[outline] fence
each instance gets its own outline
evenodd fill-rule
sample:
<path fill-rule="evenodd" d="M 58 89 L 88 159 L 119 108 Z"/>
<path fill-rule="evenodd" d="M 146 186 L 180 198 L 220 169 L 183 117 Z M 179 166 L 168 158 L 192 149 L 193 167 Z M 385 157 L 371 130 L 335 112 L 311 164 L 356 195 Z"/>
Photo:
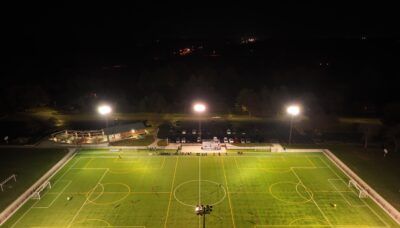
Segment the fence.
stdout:
<path fill-rule="evenodd" d="M 72 159 L 76 151 L 76 149 L 69 149 L 69 152 L 58 162 L 47 172 L 37 181 L 28 189 L 12 203 L 3 211 L 0 214 L 0 226 L 1 226 L 5 223 L 7 219 L 13 215 L 22 205 L 26 203 L 26 201 L 30 199 L 31 195 L 34 193 L 37 188 L 41 186 L 44 182 L 49 180 L 55 174 L 70 160 Z"/>
<path fill-rule="evenodd" d="M 381 196 L 355 173 L 329 150 L 324 150 L 324 154 L 340 169 L 351 179 L 352 179 L 358 183 L 365 191 L 375 203 L 376 203 L 384 210 L 399 224 L 400 224 L 400 212 L 395 208 Z"/>

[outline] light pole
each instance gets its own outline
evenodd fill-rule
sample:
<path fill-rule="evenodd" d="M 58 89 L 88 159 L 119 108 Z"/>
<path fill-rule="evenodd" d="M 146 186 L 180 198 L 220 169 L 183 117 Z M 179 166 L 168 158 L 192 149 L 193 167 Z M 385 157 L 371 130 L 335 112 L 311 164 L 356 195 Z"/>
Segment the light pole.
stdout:
<path fill-rule="evenodd" d="M 201 103 L 197 103 L 193 105 L 193 109 L 196 113 L 201 114 L 205 112 L 206 111 L 206 107 L 205 104 Z M 201 126 L 201 117 L 199 117 L 199 137 L 201 142 L 201 133 L 202 135 Z"/>
<path fill-rule="evenodd" d="M 105 117 L 106 123 L 106 128 L 108 128 L 108 117 L 112 111 L 112 108 L 108 105 L 102 105 L 98 106 L 98 113 L 101 115 Z M 109 137 L 107 133 L 107 142 L 109 142 Z"/>
<path fill-rule="evenodd" d="M 205 225 L 205 220 L 206 214 L 210 214 L 212 211 L 213 206 L 207 205 L 203 206 L 205 205 L 197 205 L 195 208 L 196 215 L 202 216 L 203 218 L 203 228 L 207 227 Z"/>
<path fill-rule="evenodd" d="M 291 115 L 290 127 L 289 140 L 289 145 L 291 144 L 292 132 L 293 125 L 293 121 L 294 117 L 298 115 L 300 112 L 300 107 L 296 105 L 292 105 L 287 108 L 287 112 L 290 116 Z"/>

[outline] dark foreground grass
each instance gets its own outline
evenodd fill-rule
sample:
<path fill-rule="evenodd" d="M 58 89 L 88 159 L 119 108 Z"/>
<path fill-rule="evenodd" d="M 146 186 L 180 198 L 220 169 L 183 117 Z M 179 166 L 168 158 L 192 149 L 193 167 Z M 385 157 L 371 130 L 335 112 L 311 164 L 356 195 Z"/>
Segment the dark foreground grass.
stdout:
<path fill-rule="evenodd" d="M 28 188 L 66 154 L 67 150 L 57 149 L 24 149 L 2 148 L 0 151 L 0 182 L 1 182 L 12 174 L 17 174 L 17 182 L 11 181 L 5 187 L 4 192 L 0 192 L 0 212 L 4 209 Z"/>
<path fill-rule="evenodd" d="M 207 227 L 360 227 L 398 227 L 371 199 L 359 199 L 355 190 L 347 187 L 347 178 L 321 153 L 311 153 L 292 154 L 284 153 L 248 153 L 238 156 L 232 154 L 220 156 L 145 156 L 144 153 L 124 152 L 119 154 L 89 151 L 77 154 L 52 180 L 53 188 L 45 192 L 41 200 L 31 200 L 6 223 L 6 227 L 169 227 L 201 227 L 202 219 L 194 214 L 194 207 L 198 204 L 211 204 L 214 208 L 213 212 L 207 216 Z"/>

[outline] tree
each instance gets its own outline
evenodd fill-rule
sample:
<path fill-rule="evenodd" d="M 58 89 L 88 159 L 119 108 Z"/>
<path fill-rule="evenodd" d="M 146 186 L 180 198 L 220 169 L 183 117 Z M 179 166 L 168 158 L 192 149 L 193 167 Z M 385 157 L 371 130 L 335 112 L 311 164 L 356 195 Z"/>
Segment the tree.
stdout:
<path fill-rule="evenodd" d="M 398 124 L 393 126 L 392 126 L 386 129 L 385 133 L 385 137 L 387 141 L 388 142 L 392 144 L 393 144 L 394 148 L 392 149 L 396 152 L 398 151 L 400 143 L 400 124 Z"/>
<path fill-rule="evenodd" d="M 237 97 L 237 104 L 239 104 L 243 112 L 247 112 L 249 115 L 250 116 L 253 114 L 259 114 L 260 112 L 259 108 L 260 104 L 257 94 L 252 90 L 248 89 L 245 88 L 240 91 Z"/>
<path fill-rule="evenodd" d="M 359 126 L 359 130 L 363 135 L 363 145 L 366 150 L 368 147 L 369 140 L 373 138 L 374 136 L 378 135 L 380 128 L 380 126 L 376 124 L 360 124 Z"/>
<path fill-rule="evenodd" d="M 268 115 L 272 114 L 271 99 L 271 91 L 265 86 L 261 89 L 260 94 L 260 103 L 263 116 L 264 115 Z"/>

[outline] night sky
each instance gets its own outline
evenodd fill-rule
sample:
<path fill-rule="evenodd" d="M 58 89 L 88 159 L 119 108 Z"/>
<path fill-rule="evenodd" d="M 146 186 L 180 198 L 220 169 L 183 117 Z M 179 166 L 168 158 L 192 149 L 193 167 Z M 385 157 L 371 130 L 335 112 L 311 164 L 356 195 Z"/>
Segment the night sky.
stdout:
<path fill-rule="evenodd" d="M 318 95 L 325 88 L 334 86 L 338 93 L 342 93 L 342 88 L 359 101 L 379 104 L 397 99 L 395 80 L 398 75 L 400 32 L 398 28 L 399 16 L 394 5 L 385 4 L 321 2 L 295 3 L 287 1 L 279 4 L 257 4 L 250 2 L 235 3 L 231 2 L 222 4 L 203 2 L 189 3 L 137 4 L 103 3 L 79 4 L 67 3 L 55 5 L 38 3 L 6 5 L 1 9 L 2 45 L 2 54 L 1 72 L 4 79 L 3 87 L 28 83 L 38 84 L 56 99 L 61 99 L 55 95 L 57 81 L 73 78 L 111 77 L 115 84 L 137 83 L 143 72 L 183 65 L 193 68 L 209 67 L 219 72 L 236 66 L 240 82 L 230 88 L 222 89 L 220 96 L 228 96 L 229 90 L 238 89 L 242 86 L 257 90 L 264 84 L 274 87 L 287 86 L 294 91 L 310 90 Z M 220 56 L 214 60 L 191 57 L 178 59 L 173 55 L 180 49 L 192 46 L 204 46 L 201 56 L 210 56 L 213 52 Z M 257 37 L 257 43 L 251 46 L 241 47 L 240 40 L 244 37 Z M 97 73 L 114 66 L 129 69 L 122 73 Z M 154 89 L 168 95 L 172 91 L 161 85 Z M 99 91 L 102 87 L 88 86 L 88 90 Z M 153 73 L 153 79 L 159 77 Z M 220 80 L 229 80 L 229 76 Z"/>

